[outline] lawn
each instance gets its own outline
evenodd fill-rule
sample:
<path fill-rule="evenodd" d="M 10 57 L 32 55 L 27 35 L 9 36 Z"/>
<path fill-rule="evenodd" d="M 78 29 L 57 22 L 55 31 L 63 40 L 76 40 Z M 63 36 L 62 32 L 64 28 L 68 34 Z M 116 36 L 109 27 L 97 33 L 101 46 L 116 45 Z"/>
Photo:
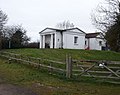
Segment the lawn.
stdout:
<path fill-rule="evenodd" d="M 85 60 L 83 59 L 90 60 L 109 60 L 116 61 L 120 61 L 120 53 L 109 51 L 103 51 L 91 50 L 93 51 L 87 50 L 81 50 L 65 49 L 8 49 L 10 50 L 5 50 L 7 51 L 15 53 L 24 55 L 28 56 L 37 57 L 50 59 L 55 60 L 59 60 L 63 61 L 65 60 L 65 56 L 68 54 L 70 54 L 74 60 L 75 59 L 81 60 L 79 59 Z"/>
<path fill-rule="evenodd" d="M 77 81 L 64 78 L 65 77 L 60 77 L 48 74 L 47 72 L 33 68 L 33 67 L 21 64 L 17 64 L 14 62 L 13 62 L 10 64 L 8 64 L 8 61 L 0 58 L 0 83 L 8 83 L 22 86 L 30 88 L 32 90 L 39 95 L 119 95 L 120 93 L 120 85 L 111 84 L 105 83 L 106 84 L 99 82 L 95 82 L 95 79 L 90 80 L 90 79 L 81 80 Z M 103 51 L 91 51 L 77 50 L 73 50 L 49 49 L 41 49 L 43 50 L 37 49 L 13 49 L 9 50 L 4 50 L 6 51 L 13 52 L 18 54 L 22 54 L 28 56 L 39 57 L 57 60 L 65 60 L 65 55 L 67 54 L 71 54 L 74 59 L 86 59 L 103 60 L 101 59 L 108 60 L 119 60 L 120 62 L 120 54 L 115 52 Z"/>

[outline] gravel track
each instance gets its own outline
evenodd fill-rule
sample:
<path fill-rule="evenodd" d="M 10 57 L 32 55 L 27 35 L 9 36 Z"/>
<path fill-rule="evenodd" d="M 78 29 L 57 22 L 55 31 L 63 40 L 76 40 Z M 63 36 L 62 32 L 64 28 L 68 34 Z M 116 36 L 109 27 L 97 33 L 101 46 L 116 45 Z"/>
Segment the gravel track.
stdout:
<path fill-rule="evenodd" d="M 36 94 L 29 89 L 18 86 L 9 84 L 0 84 L 0 95 L 38 95 Z"/>

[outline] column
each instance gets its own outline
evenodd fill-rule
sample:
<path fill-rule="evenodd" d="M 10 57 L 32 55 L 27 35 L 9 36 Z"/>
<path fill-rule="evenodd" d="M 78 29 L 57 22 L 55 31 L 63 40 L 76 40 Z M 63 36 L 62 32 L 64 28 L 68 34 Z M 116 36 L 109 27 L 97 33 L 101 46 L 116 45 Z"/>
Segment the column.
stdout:
<path fill-rule="evenodd" d="M 43 38 L 41 34 L 40 37 L 40 43 L 39 48 L 42 48 L 43 44 Z"/>
<path fill-rule="evenodd" d="M 51 34 L 51 39 L 50 44 L 50 48 L 53 48 L 53 34 Z"/>
<path fill-rule="evenodd" d="M 58 48 L 57 45 L 57 34 L 55 32 L 55 37 L 54 42 L 55 40 L 54 44 L 54 48 Z"/>
<path fill-rule="evenodd" d="M 45 48 L 45 35 L 43 35 L 43 48 Z"/>

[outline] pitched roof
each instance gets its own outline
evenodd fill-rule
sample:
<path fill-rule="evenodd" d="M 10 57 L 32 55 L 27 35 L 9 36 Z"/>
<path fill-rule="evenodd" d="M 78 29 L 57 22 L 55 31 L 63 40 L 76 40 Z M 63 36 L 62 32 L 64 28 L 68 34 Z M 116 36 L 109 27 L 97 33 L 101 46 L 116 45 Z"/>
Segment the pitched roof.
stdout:
<path fill-rule="evenodd" d="M 85 32 L 78 28 L 77 27 L 75 28 L 63 29 L 61 29 L 49 28 L 48 27 L 46 28 L 40 32 L 38 33 L 40 33 L 48 29 L 53 30 L 55 30 L 57 33 L 59 31 L 64 32 L 68 30 L 72 30 L 76 29 L 86 34 Z"/>
<path fill-rule="evenodd" d="M 86 34 L 85 32 L 80 29 L 76 27 L 76 28 L 64 29 L 67 30 L 72 30 L 76 29 Z"/>
<path fill-rule="evenodd" d="M 98 32 L 96 33 L 90 33 L 86 34 L 86 38 L 95 38 L 100 34 L 102 33 Z"/>

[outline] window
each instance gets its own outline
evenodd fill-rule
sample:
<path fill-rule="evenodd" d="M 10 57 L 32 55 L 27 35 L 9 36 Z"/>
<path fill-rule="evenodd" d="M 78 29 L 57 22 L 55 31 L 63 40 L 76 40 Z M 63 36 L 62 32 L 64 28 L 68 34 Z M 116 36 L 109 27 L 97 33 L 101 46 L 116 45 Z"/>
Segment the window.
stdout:
<path fill-rule="evenodd" d="M 87 41 L 85 41 L 85 45 L 87 45 Z"/>
<path fill-rule="evenodd" d="M 102 41 L 99 41 L 99 45 L 101 46 L 102 45 Z"/>
<path fill-rule="evenodd" d="M 74 44 L 77 44 L 78 42 L 78 37 L 75 36 L 74 39 Z"/>

